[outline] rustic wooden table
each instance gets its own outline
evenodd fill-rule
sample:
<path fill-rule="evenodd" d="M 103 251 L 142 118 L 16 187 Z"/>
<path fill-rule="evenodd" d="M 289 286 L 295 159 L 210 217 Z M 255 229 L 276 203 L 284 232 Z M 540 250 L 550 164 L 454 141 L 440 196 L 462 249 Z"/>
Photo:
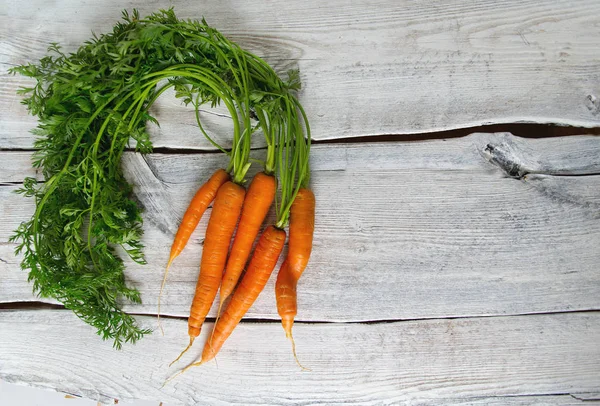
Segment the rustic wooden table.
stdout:
<path fill-rule="evenodd" d="M 0 380 L 52 389 L 103 401 L 140 399 L 189 404 L 580 404 L 583 399 L 600 399 L 600 137 L 594 135 L 600 125 L 600 1 L 471 1 L 285 2 L 203 1 L 155 2 L 6 0 L 0 17 L 2 79 L 0 113 Z M 13 193 L 25 176 L 37 176 L 30 163 L 35 121 L 20 104 L 16 89 L 31 82 L 5 73 L 10 66 L 39 60 L 53 40 L 72 52 L 93 32 L 108 32 L 124 8 L 138 7 L 143 15 L 173 5 L 179 17 L 206 18 L 209 23 L 280 70 L 299 67 L 303 83 L 301 100 L 310 118 L 316 142 L 312 155 L 312 185 L 318 200 L 313 256 L 299 287 L 299 313 L 295 333 L 298 355 L 311 372 L 299 371 L 277 319 L 272 280 L 213 364 L 195 369 L 161 390 L 170 362 L 187 342 L 186 317 L 197 277 L 205 219 L 173 269 L 163 302 L 165 336 L 156 333 L 117 352 L 71 313 L 53 301 L 35 297 L 8 239 L 13 229 L 32 214 L 33 203 Z M 155 110 L 162 127 L 150 129 L 158 152 L 143 156 L 130 151 L 122 162 L 145 212 L 146 267 L 128 264 L 127 279 L 142 292 L 143 305 L 124 305 L 144 325 L 155 328 L 157 296 L 172 237 L 189 198 L 214 169 L 225 164 L 225 157 L 214 152 L 198 131 L 192 111 L 165 94 Z M 582 135 L 534 139 L 503 133 L 477 133 L 461 138 L 427 139 L 427 133 L 490 124 L 526 122 L 578 126 Z M 211 135 L 227 139 L 230 118 L 212 110 L 206 113 Z M 365 136 L 396 135 L 387 142 Z"/>

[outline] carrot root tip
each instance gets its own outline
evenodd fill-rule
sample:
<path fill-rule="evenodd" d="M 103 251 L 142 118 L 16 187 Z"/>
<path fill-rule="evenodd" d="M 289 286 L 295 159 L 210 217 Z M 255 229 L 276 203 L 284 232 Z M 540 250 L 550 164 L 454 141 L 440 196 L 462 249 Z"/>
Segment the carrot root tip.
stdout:
<path fill-rule="evenodd" d="M 303 366 L 300 362 L 297 356 L 295 342 L 292 336 L 291 332 L 289 332 L 289 336 L 286 331 L 286 336 L 291 340 L 292 346 L 292 350 L 295 361 L 302 371 L 308 371 L 308 372 L 312 371 L 312 370 Z"/>
<path fill-rule="evenodd" d="M 161 307 L 161 300 L 163 292 L 166 282 L 169 269 L 174 259 L 172 256 L 169 260 L 165 270 L 165 274 L 162 282 L 161 285 L 158 298 L 157 313 L 157 323 L 162 335 L 164 336 L 164 330 L 160 321 Z"/>
<path fill-rule="evenodd" d="M 184 373 L 188 370 L 193 367 L 202 365 L 204 363 L 201 361 L 199 362 L 195 362 L 190 364 L 167 379 L 161 388 L 178 376 Z"/>
<path fill-rule="evenodd" d="M 192 367 L 201 365 L 201 362 L 196 362 L 198 363 L 193 363 L 187 366 L 183 369 L 179 371 L 170 377 L 165 381 L 161 387 L 161 389 L 178 376 L 182 374 Z"/>
<path fill-rule="evenodd" d="M 183 355 L 190 349 L 193 344 L 195 337 L 190 337 L 190 341 L 188 346 L 184 349 L 176 359 L 169 364 L 169 368 L 170 367 L 175 363 L 180 360 Z"/>
<path fill-rule="evenodd" d="M 284 317 L 282 319 L 282 325 L 284 330 L 286 334 L 286 338 L 291 339 L 293 340 L 292 335 L 292 329 L 294 321 L 294 318 Z"/>

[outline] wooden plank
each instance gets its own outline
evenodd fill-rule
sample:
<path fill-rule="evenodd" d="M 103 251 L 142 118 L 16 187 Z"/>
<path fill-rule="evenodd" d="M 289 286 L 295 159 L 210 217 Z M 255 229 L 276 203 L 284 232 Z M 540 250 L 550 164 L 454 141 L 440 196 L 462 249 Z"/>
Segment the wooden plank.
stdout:
<path fill-rule="evenodd" d="M 542 405 L 547 406 L 551 405 L 574 406 L 582 406 L 582 400 L 579 399 L 577 395 L 546 395 L 544 396 L 528 395 L 526 396 L 507 396 L 480 398 L 471 398 L 463 400 L 451 399 L 445 399 L 435 402 L 431 402 L 431 404 L 458 405 L 518 405 L 523 406 Z M 419 405 L 426 404 L 422 402 L 418 402 Z"/>
<path fill-rule="evenodd" d="M 518 122 L 551 123 L 591 127 L 600 125 L 600 32 L 597 28 L 600 3 L 594 0 L 567 2 L 525 0 L 498 2 L 487 0 L 476 5 L 467 0 L 443 3 L 434 0 L 420 1 L 406 0 L 369 2 L 321 1 L 272 3 L 233 1 L 224 6 L 218 2 L 177 1 L 176 10 L 181 17 L 199 18 L 205 16 L 209 22 L 246 48 L 262 56 L 280 72 L 296 66 L 301 70 L 303 85 L 301 100 L 309 114 L 316 140 L 381 134 L 418 133 L 489 124 Z M 137 7 L 145 15 L 158 7 L 138 0 L 123 2 L 110 0 L 82 8 L 72 0 L 49 2 L 35 0 L 25 3 L 9 2 L 0 20 L 2 64 L 4 68 L 37 60 L 44 55 L 49 41 L 59 42 L 71 52 L 94 32 L 107 32 L 119 18 L 121 9 Z M 27 132 L 36 122 L 25 113 L 15 92 L 25 79 L 3 75 L 0 91 L 0 148 L 29 148 L 33 139 Z M 195 126 L 193 114 L 167 96 L 156 107 L 163 128 L 153 134 L 157 146 L 209 148 Z M 226 137 L 228 117 L 214 116 L 210 126 L 217 136 Z"/>
<path fill-rule="evenodd" d="M 313 255 L 299 289 L 299 321 L 358 321 L 530 313 L 600 309 L 600 250 L 600 175 L 600 141 L 600 137 L 572 137 L 537 140 L 516 138 L 508 134 L 475 134 L 466 138 L 407 143 L 337 144 L 315 146 L 312 156 L 312 186 L 317 197 L 317 221 Z M 127 278 L 142 291 L 143 305 L 125 307 L 130 312 L 154 314 L 163 268 L 178 221 L 195 189 L 216 168 L 225 164 L 225 157 L 219 154 L 153 154 L 145 157 L 135 154 L 125 155 L 124 170 L 135 185 L 136 197 L 145 208 L 145 245 L 149 266 L 128 265 Z M 17 185 L 0 187 L 0 211 L 5 217 L 0 229 L 0 270 L 0 302 L 34 301 L 25 273 L 18 269 L 18 259 L 12 256 L 13 245 L 6 243 L 12 229 L 31 215 L 32 202 L 10 192 Z M 192 299 L 209 211 L 192 237 L 190 244 L 174 264 L 163 300 L 163 314 L 185 317 Z M 272 280 L 247 316 L 258 318 L 276 319 Z M 3 152 L 0 161 L 14 161 L 26 155 Z M 506 174 L 515 168 L 523 175 L 518 180 Z"/>
<path fill-rule="evenodd" d="M 291 355 L 290 345 L 278 324 L 242 323 L 231 336 L 214 363 L 189 371 L 160 390 L 164 380 L 177 369 L 167 367 L 185 343 L 186 324 L 180 320 L 165 320 L 165 336 L 155 334 L 147 337 L 134 346 L 129 345 L 119 352 L 112 349 L 110 343 L 101 341 L 90 327 L 78 322 L 69 311 L 2 311 L 0 317 L 0 379 L 13 383 L 47 387 L 94 399 L 145 399 L 188 404 L 365 404 L 438 404 L 444 399 L 481 402 L 481 398 L 526 395 L 583 393 L 597 391 L 600 378 L 598 367 L 600 360 L 600 313 L 588 313 L 418 321 L 371 324 L 299 324 L 294 327 L 300 360 L 312 371 L 300 372 Z M 201 352 L 201 346 L 210 330 L 209 323 L 197 345 L 185 359 L 183 365 Z M 139 317 L 143 324 L 153 325 L 154 321 L 146 317 Z"/>
<path fill-rule="evenodd" d="M 391 143 L 370 143 L 365 146 L 371 156 L 377 156 L 376 160 L 369 159 L 353 169 L 431 169 L 440 170 L 489 169 L 488 161 L 508 172 L 517 172 L 511 176 L 530 174 L 565 175 L 587 175 L 600 173 L 600 143 L 598 136 L 572 136 L 543 139 L 529 139 L 516 137 L 508 133 L 477 133 L 466 137 L 455 139 L 411 142 L 390 148 Z M 227 159 L 219 154 L 197 154 L 192 150 L 187 154 L 178 154 L 176 158 L 169 154 L 154 153 L 146 156 L 143 166 L 148 166 L 154 177 L 160 176 L 159 182 L 166 184 L 202 182 L 210 171 L 217 167 L 227 165 Z M 363 154 L 361 145 L 343 144 L 313 146 L 313 151 L 326 150 L 326 159 L 313 158 L 311 163 L 313 171 L 340 170 L 349 170 L 354 160 L 360 160 Z M 41 176 L 31 165 L 31 151 L 0 151 L 0 182 L 19 183 L 26 177 L 35 177 L 41 180 Z M 264 155 L 264 151 L 253 151 L 253 158 L 259 158 Z M 135 171 L 135 166 L 125 161 L 129 171 Z M 189 167 L 190 170 L 181 171 L 181 167 Z M 175 158 L 178 164 L 171 163 Z"/>
<path fill-rule="evenodd" d="M 541 405 L 581 406 L 581 400 L 577 400 L 579 395 L 542 395 L 540 396 L 530 395 L 524 396 L 510 396 L 488 397 L 461 399 L 447 399 L 435 400 L 438 403 L 418 401 L 419 405 L 433 404 L 456 405 L 466 406 L 467 405 L 501 405 L 518 406 Z M 47 388 L 41 389 L 28 386 L 9 384 L 0 380 L 0 401 L 3 404 L 11 404 L 15 399 L 19 399 L 26 404 L 37 401 L 38 403 L 45 404 L 49 402 L 61 402 L 60 405 L 72 406 L 78 406 L 85 401 L 81 400 L 74 405 L 72 401 L 68 401 L 65 403 L 64 399 L 85 399 L 69 394 L 51 391 Z M 155 401 L 136 400 L 134 403 L 127 402 L 126 405 L 153 406 L 160 406 L 159 402 Z M 118 398 L 111 403 L 107 404 L 117 404 Z M 92 405 L 97 406 L 97 402 Z M 89 401 L 91 406 L 92 401 Z"/>
<path fill-rule="evenodd" d="M 25 177 L 33 177 L 42 180 L 43 176 L 34 168 L 32 166 L 31 152 L 19 151 L 4 152 L 0 151 L 0 184 L 18 184 L 22 183 Z"/>

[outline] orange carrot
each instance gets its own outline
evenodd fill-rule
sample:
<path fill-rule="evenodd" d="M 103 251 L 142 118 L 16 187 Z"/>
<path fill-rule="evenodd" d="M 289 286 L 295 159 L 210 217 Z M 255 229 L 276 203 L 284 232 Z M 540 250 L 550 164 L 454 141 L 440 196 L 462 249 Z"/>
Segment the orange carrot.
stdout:
<path fill-rule="evenodd" d="M 291 206 L 290 215 L 288 253 L 279 273 L 276 284 L 276 293 L 278 312 L 282 319 L 282 324 L 288 338 L 292 337 L 292 326 L 297 313 L 296 294 L 296 285 L 307 265 L 311 254 L 314 229 L 315 205 L 315 196 L 309 189 L 301 188 Z"/>
<path fill-rule="evenodd" d="M 207 208 L 214 199 L 220 186 L 230 179 L 230 175 L 223 169 L 218 169 L 207 182 L 202 185 L 197 191 L 185 212 L 175 237 L 172 245 L 170 255 L 161 286 L 158 298 L 158 317 L 160 326 L 160 315 L 161 299 L 170 266 L 175 258 L 182 252 L 189 239 Z"/>
<path fill-rule="evenodd" d="M 195 339 L 200 333 L 202 325 L 211 307 L 220 285 L 229 247 L 234 230 L 240 215 L 245 194 L 245 189 L 238 184 L 228 181 L 221 186 L 217 193 L 207 228 L 201 260 L 200 272 L 196 287 L 195 295 L 191 306 L 190 315 L 188 319 L 188 334 L 190 338 L 190 343 L 173 363 L 177 361 L 192 345 Z"/>
<path fill-rule="evenodd" d="M 174 259 L 181 253 L 204 213 L 210 204 L 214 200 L 218 190 L 222 185 L 230 179 L 230 175 L 223 169 L 218 169 L 207 182 L 202 185 L 198 190 L 191 201 L 183 217 L 173 242 L 168 263 L 167 268 L 171 265 Z"/>
<path fill-rule="evenodd" d="M 287 338 L 291 338 L 291 331 L 294 318 L 297 313 L 297 295 L 296 291 L 297 287 L 297 281 L 289 264 L 289 253 L 279 271 L 277 276 L 275 288 L 277 307 L 278 312 L 282 320 L 282 324 Z"/>
<path fill-rule="evenodd" d="M 309 189 L 301 188 L 291 206 L 290 213 L 288 252 L 286 259 L 279 271 L 276 282 L 275 289 L 278 312 L 282 320 L 282 324 L 287 338 L 291 339 L 295 358 L 298 362 L 295 352 L 295 345 L 292 334 L 292 328 L 297 311 L 297 283 L 308 263 L 312 249 L 312 245 L 314 229 L 315 205 L 315 196 Z"/>
<path fill-rule="evenodd" d="M 274 199 L 277 186 L 277 182 L 274 176 L 261 172 L 256 174 L 248 188 L 244 202 L 240 219 L 231 249 L 220 289 L 220 296 L 219 313 L 224 301 L 231 295 L 236 285 L 249 257 L 255 239 Z"/>

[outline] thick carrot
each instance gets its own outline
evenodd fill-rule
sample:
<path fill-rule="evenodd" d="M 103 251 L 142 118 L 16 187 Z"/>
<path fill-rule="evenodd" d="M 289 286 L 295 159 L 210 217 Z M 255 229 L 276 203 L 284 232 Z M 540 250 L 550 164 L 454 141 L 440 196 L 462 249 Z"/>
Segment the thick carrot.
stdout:
<path fill-rule="evenodd" d="M 190 315 L 188 319 L 188 334 L 190 338 L 190 342 L 188 346 L 173 363 L 178 360 L 192 345 L 195 339 L 200 333 L 202 325 L 212 305 L 221 281 L 232 236 L 239 218 L 246 190 L 238 184 L 228 181 L 221 186 L 217 192 L 209 222 L 207 227 L 201 261 L 200 272 L 196 287 L 195 295 L 191 306 Z"/>
<path fill-rule="evenodd" d="M 275 197 L 277 182 L 274 176 L 259 171 L 254 177 L 248 188 L 244 202 L 240 219 L 231 249 L 220 289 L 220 309 L 223 303 L 233 292 L 250 254 L 254 242 L 259 232 L 261 226 Z"/>
<path fill-rule="evenodd" d="M 175 258 L 182 252 L 189 239 L 207 208 L 213 201 L 221 185 L 230 180 L 230 176 L 224 169 L 218 169 L 198 190 L 191 201 L 183 217 L 175 237 L 171 248 L 170 255 L 161 286 L 158 298 L 158 312 L 157 316 L 160 327 L 161 299 L 170 266 Z"/>
<path fill-rule="evenodd" d="M 290 212 L 290 238 L 288 256 L 290 266 L 294 271 L 298 279 L 306 267 L 308 263 L 312 249 L 315 213 L 315 197 L 312 191 L 306 188 L 300 188 L 292 204 Z"/>
<path fill-rule="evenodd" d="M 201 361 L 190 364 L 171 379 L 192 367 L 206 363 L 214 358 L 224 343 L 263 290 L 275 266 L 283 248 L 286 237 L 285 231 L 274 226 L 270 226 L 265 229 L 258 242 L 251 259 L 246 273 L 223 314 L 214 327 L 212 336 L 206 343 L 203 350 Z"/>

